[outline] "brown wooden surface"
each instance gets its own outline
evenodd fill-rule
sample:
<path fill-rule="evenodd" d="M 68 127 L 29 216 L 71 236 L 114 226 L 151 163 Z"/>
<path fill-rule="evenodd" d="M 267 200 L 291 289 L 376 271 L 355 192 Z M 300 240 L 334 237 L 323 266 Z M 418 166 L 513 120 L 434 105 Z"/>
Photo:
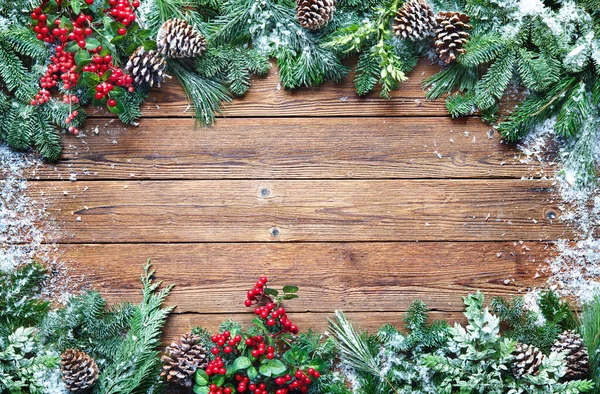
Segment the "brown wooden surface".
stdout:
<path fill-rule="evenodd" d="M 374 330 L 386 322 L 402 325 L 402 313 L 416 297 L 428 302 L 436 317 L 461 320 L 462 296 L 480 289 L 490 296 L 515 294 L 545 284 L 545 260 L 551 255 L 548 242 L 569 231 L 555 219 L 559 208 L 551 193 L 552 182 L 540 179 L 544 169 L 533 163 L 523 164 L 516 149 L 501 142 L 499 136 L 476 118 L 453 120 L 447 116 L 443 101 L 426 102 L 419 81 L 438 70 L 423 60 L 390 102 L 373 94 L 363 99 L 355 96 L 351 76 L 342 83 L 290 92 L 277 88 L 278 78 L 274 69 L 268 77 L 257 79 L 246 97 L 234 101 L 214 128 L 196 128 L 183 93 L 174 81 L 147 101 L 140 127 L 124 126 L 100 110 L 87 124 L 83 138 L 66 137 L 64 158 L 58 165 L 48 165 L 31 174 L 31 194 L 49 197 L 48 209 L 60 226 L 53 236 L 75 282 L 99 289 L 112 302 L 139 300 L 139 275 L 146 258 L 154 261 L 158 278 L 177 285 L 167 302 L 178 305 L 167 327 L 166 340 L 198 324 L 214 330 L 223 319 L 250 321 L 243 304 L 245 292 L 260 275 L 268 275 L 276 285 L 299 284 L 301 298 L 287 305 L 302 328 L 324 329 L 334 309 L 342 309 L 363 328 Z"/>

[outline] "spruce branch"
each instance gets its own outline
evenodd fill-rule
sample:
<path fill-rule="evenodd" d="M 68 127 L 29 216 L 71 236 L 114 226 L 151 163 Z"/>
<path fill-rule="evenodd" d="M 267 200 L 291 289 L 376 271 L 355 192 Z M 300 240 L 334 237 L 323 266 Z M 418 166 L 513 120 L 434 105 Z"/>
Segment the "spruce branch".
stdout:
<path fill-rule="evenodd" d="M 150 261 L 144 268 L 141 280 L 143 286 L 141 303 L 136 305 L 129 322 L 130 328 L 115 355 L 114 362 L 102 372 L 96 391 L 103 394 L 138 394 L 151 392 L 160 388 L 162 384 L 158 379 L 160 368 L 160 363 L 158 347 L 160 343 L 161 330 L 165 323 L 167 317 L 173 307 L 161 308 L 172 287 L 171 285 L 159 291 L 162 282 L 153 280 L 154 272 L 151 268 Z"/>

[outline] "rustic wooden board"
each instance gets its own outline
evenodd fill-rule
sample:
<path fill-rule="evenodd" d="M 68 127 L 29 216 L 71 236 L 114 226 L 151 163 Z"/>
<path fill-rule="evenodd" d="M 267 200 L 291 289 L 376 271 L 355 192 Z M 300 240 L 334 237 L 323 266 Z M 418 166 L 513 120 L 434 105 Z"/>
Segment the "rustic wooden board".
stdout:
<path fill-rule="evenodd" d="M 549 219 L 557 216 L 557 203 L 550 200 L 551 182 L 538 180 L 372 180 L 315 180 L 307 181 L 232 180 L 228 181 L 126 181 L 32 182 L 34 193 L 44 193 L 53 204 L 48 212 L 60 222 L 63 233 L 58 235 L 57 241 L 67 243 L 152 242 L 234 242 L 267 241 L 491 241 L 518 240 L 553 240 L 565 232 L 566 227 Z"/>
<path fill-rule="evenodd" d="M 424 301 L 434 310 L 462 311 L 461 297 L 480 288 L 487 296 L 512 294 L 542 285 L 545 280 L 543 261 L 551 254 L 547 243 L 485 243 L 318 243 L 266 244 L 125 244 L 61 245 L 62 259 L 69 262 L 69 274 L 74 278 L 85 277 L 85 285 L 99 289 L 110 302 L 141 300 L 139 278 L 142 264 L 149 258 L 153 262 L 157 279 L 176 285 L 167 303 L 178 305 L 175 312 L 216 313 L 242 313 L 249 310 L 243 305 L 246 290 L 250 289 L 259 277 L 266 275 L 276 289 L 288 284 L 299 285 L 301 298 L 288 302 L 288 310 L 295 312 L 331 312 L 337 309 L 368 312 L 405 311 L 416 297 Z"/>
<path fill-rule="evenodd" d="M 67 138 L 63 158 L 58 166 L 44 166 L 33 175 L 37 179 L 69 179 L 73 173 L 79 180 L 110 179 L 231 179 L 332 179 L 357 178 L 370 179 L 395 178 L 518 178 L 538 175 L 531 171 L 532 165 L 521 163 L 513 147 L 501 143 L 497 133 L 492 133 L 489 126 L 474 118 L 454 120 L 447 118 L 319 118 L 302 120 L 289 118 L 254 118 L 250 119 L 221 119 L 213 128 L 194 128 L 194 119 L 144 119 L 139 127 L 121 131 L 105 119 L 89 120 L 85 138 Z"/>
<path fill-rule="evenodd" d="M 370 94 L 364 97 L 357 96 L 353 81 L 354 77 L 353 72 L 340 83 L 326 83 L 320 86 L 289 91 L 280 86 L 278 71 L 274 66 L 267 76 L 254 78 L 249 92 L 243 98 L 236 98 L 231 104 L 226 104 L 223 116 L 228 117 L 294 117 L 317 116 L 321 117 L 360 116 L 447 116 L 444 100 L 429 102 L 424 99 L 425 95 L 420 82 L 439 71 L 439 66 L 432 66 L 428 60 L 423 58 L 409 75 L 409 80 L 402 84 L 401 88 L 392 92 L 390 100 L 380 97 L 378 88 Z M 172 78 L 160 89 L 153 91 L 150 98 L 143 106 L 143 117 L 191 117 L 194 113 L 179 82 Z M 111 116 L 108 111 L 101 110 L 92 110 L 91 116 Z M 354 61 L 350 60 L 346 64 L 353 65 Z"/>
<path fill-rule="evenodd" d="M 228 320 L 236 321 L 246 325 L 251 323 L 252 315 L 248 313 L 242 314 L 172 314 L 169 318 L 162 337 L 164 344 L 168 344 L 176 337 L 188 332 L 194 327 L 202 327 L 207 329 L 212 333 L 216 333 L 221 322 Z M 357 328 L 371 332 L 376 332 L 383 324 L 392 324 L 400 329 L 404 328 L 403 312 L 379 312 L 375 313 L 365 312 L 350 312 L 345 315 L 351 323 Z M 334 318 L 334 313 L 295 313 L 288 316 L 303 332 L 310 329 L 317 330 L 322 333 L 326 331 L 328 324 L 328 318 Z M 430 315 L 431 320 L 446 320 L 451 323 L 456 322 L 464 323 L 466 320 L 461 312 L 445 312 L 433 311 Z"/>
<path fill-rule="evenodd" d="M 253 78 L 251 87 L 247 94 L 224 105 L 224 113 L 218 117 L 328 117 L 383 117 L 392 116 L 447 117 L 448 113 L 445 104 L 444 98 L 427 102 L 422 86 L 422 81 L 440 71 L 440 66 L 431 64 L 426 58 L 421 58 L 414 70 L 408 74 L 409 80 L 403 83 L 398 90 L 391 91 L 391 99 L 381 98 L 379 86 L 369 94 L 363 97 L 358 96 L 355 91 L 353 71 L 348 77 L 338 83 L 329 82 L 319 86 L 288 91 L 282 88 L 279 83 L 278 69 L 274 66 L 267 76 Z M 160 89 L 152 91 L 149 99 L 142 105 L 143 117 L 163 117 L 167 118 L 190 117 L 194 116 L 194 110 L 187 99 L 185 93 L 177 80 L 171 79 Z M 500 113 L 504 114 L 513 109 L 523 93 L 512 93 L 504 97 L 500 107 Z M 91 117 L 113 117 L 116 116 L 101 107 L 89 110 Z M 354 67 L 355 59 L 349 59 L 346 64 Z"/>

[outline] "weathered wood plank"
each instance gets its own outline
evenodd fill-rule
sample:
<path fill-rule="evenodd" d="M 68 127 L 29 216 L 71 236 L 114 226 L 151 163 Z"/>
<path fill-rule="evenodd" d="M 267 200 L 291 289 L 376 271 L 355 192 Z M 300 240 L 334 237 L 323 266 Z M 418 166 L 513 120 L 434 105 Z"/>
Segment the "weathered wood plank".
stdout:
<path fill-rule="evenodd" d="M 254 119 L 223 119 L 213 128 L 195 129 L 193 119 L 144 119 L 139 128 L 131 128 L 116 135 L 114 124 L 99 119 L 88 121 L 87 138 L 67 137 L 63 158 L 58 166 L 48 165 L 37 170 L 33 177 L 45 179 L 68 179 L 73 175 L 80 179 L 186 179 L 257 178 L 261 179 L 362 178 L 374 179 L 387 178 L 517 178 L 534 175 L 531 164 L 520 163 L 515 148 L 501 143 L 498 134 L 490 134 L 491 127 L 474 118 L 454 120 L 447 118 L 328 118 L 301 120 L 290 118 Z M 100 129 L 97 135 L 89 130 Z"/>
<path fill-rule="evenodd" d="M 216 313 L 242 313 L 249 310 L 243 305 L 245 294 L 260 276 L 267 275 L 275 289 L 287 284 L 299 285 L 301 298 L 288 302 L 288 310 L 295 312 L 330 312 L 336 309 L 377 313 L 406 310 L 416 297 L 424 301 L 433 309 L 444 311 L 462 311 L 461 297 L 479 289 L 489 296 L 514 294 L 529 288 L 542 286 L 547 278 L 540 270 L 551 253 L 546 243 L 537 242 L 527 243 L 441 243 L 351 243 L 235 244 L 107 244 L 61 245 L 62 260 L 68 262 L 69 273 L 72 278 L 85 277 L 85 286 L 97 289 L 111 302 L 140 301 L 139 280 L 141 265 L 149 258 L 153 261 L 157 279 L 176 285 L 167 303 L 178 305 L 175 312 Z"/>
<path fill-rule="evenodd" d="M 245 326 L 251 324 L 252 314 L 172 314 L 168 319 L 162 338 L 164 345 L 168 345 L 172 340 L 195 327 L 202 327 L 207 329 L 212 333 L 217 333 L 221 322 L 230 319 L 241 323 Z M 385 324 L 392 324 L 401 329 L 404 329 L 403 312 L 382 312 L 378 313 L 358 312 L 347 312 L 346 316 L 355 327 L 371 332 L 375 332 Z M 324 333 L 327 328 L 329 319 L 334 317 L 333 313 L 299 313 L 289 315 L 291 320 L 300 327 L 301 332 L 311 329 Z M 439 320 L 444 319 L 451 323 L 456 322 L 465 323 L 464 315 L 459 312 L 439 312 L 433 311 L 431 315 L 431 320 Z"/>
<path fill-rule="evenodd" d="M 34 193 L 44 193 L 52 204 L 47 211 L 61 223 L 62 234 L 57 235 L 58 242 L 71 243 L 141 242 L 233 242 L 266 241 L 490 241 L 515 240 L 552 240 L 564 233 L 567 227 L 550 219 L 556 217 L 557 203 L 550 200 L 551 181 L 538 180 L 444 180 L 433 182 L 426 180 L 349 180 L 325 181 L 228 180 L 224 181 L 126 181 L 32 182 Z"/>
<path fill-rule="evenodd" d="M 409 75 L 409 80 L 402 84 L 401 88 L 392 92 L 390 100 L 380 97 L 378 88 L 370 94 L 364 97 L 357 96 L 353 82 L 354 78 L 353 72 L 340 83 L 326 83 L 320 86 L 289 91 L 280 86 L 278 71 L 274 66 L 267 76 L 254 78 L 250 90 L 244 97 L 235 99 L 233 103 L 227 104 L 223 117 L 253 117 L 356 116 L 447 116 L 447 111 L 443 100 L 429 102 L 424 99 L 425 94 L 422 90 L 421 83 L 424 79 L 434 74 L 439 70 L 439 66 L 430 64 L 428 60 L 423 58 Z M 152 92 L 150 98 L 142 107 L 144 117 L 191 117 L 194 113 L 181 86 L 175 78 L 167 82 L 163 87 Z M 90 116 L 115 116 L 102 109 L 92 110 Z M 355 62 L 351 59 L 346 62 L 351 66 Z"/>

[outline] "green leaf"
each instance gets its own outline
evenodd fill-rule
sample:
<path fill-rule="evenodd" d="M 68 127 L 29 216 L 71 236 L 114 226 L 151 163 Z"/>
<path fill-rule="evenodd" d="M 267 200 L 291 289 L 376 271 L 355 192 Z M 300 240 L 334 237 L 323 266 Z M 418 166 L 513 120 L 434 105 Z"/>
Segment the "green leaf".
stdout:
<path fill-rule="evenodd" d="M 295 294 L 286 294 L 283 296 L 283 300 L 289 300 L 299 298 L 299 296 Z"/>
<path fill-rule="evenodd" d="M 284 374 L 287 370 L 286 366 L 279 360 L 277 359 L 271 359 L 267 364 L 269 367 L 272 375 L 279 375 Z"/>
<path fill-rule="evenodd" d="M 264 293 L 266 295 L 270 295 L 276 297 L 280 294 L 279 293 L 277 290 L 270 288 L 265 288 Z"/>
<path fill-rule="evenodd" d="M 209 394 L 210 390 L 208 386 L 195 386 L 193 390 L 195 394 Z"/>
<path fill-rule="evenodd" d="M 156 41 L 152 40 L 147 40 L 142 43 L 144 50 L 148 51 L 157 49 L 157 45 Z"/>
<path fill-rule="evenodd" d="M 81 1 L 79 0 L 71 0 L 71 7 L 73 11 L 75 14 L 79 14 L 81 10 Z"/>
<path fill-rule="evenodd" d="M 70 41 L 65 45 L 64 50 L 65 52 L 69 52 L 73 53 L 79 50 L 80 49 L 76 41 Z"/>
<path fill-rule="evenodd" d="M 197 369 L 195 373 L 195 379 L 196 385 L 201 386 L 207 386 L 209 382 L 209 377 L 207 373 L 203 370 L 201 369 Z"/>
<path fill-rule="evenodd" d="M 92 50 L 95 49 L 100 46 L 100 42 L 97 39 L 93 38 L 87 38 L 86 40 L 86 44 L 85 48 L 88 50 Z"/>
<path fill-rule="evenodd" d="M 68 18 L 64 16 L 61 19 L 60 28 L 65 28 L 69 30 L 73 28 L 73 24 L 71 20 Z"/>
<path fill-rule="evenodd" d="M 221 375 L 217 376 L 212 382 L 214 384 L 218 386 L 222 386 L 224 384 L 225 380 L 225 376 Z"/>
<path fill-rule="evenodd" d="M 241 357 L 236 358 L 233 364 L 233 371 L 238 371 L 244 369 L 245 369 L 251 366 L 251 362 L 249 358 L 244 356 L 239 356 Z"/>
<path fill-rule="evenodd" d="M 283 292 L 286 293 L 296 293 L 300 290 L 299 289 L 297 286 L 292 286 L 288 285 L 283 287 Z"/>
<path fill-rule="evenodd" d="M 75 53 L 75 61 L 78 67 L 79 66 L 84 66 L 90 63 L 92 59 L 92 58 L 89 52 L 85 50 L 81 49 Z"/>
<path fill-rule="evenodd" d="M 269 377 L 271 376 L 271 370 L 268 364 L 262 364 L 259 369 L 260 373 L 264 376 Z"/>
<path fill-rule="evenodd" d="M 307 368 L 312 368 L 320 372 L 325 372 L 328 368 L 327 363 L 321 359 L 313 359 L 308 363 Z"/>
<path fill-rule="evenodd" d="M 150 30 L 146 29 L 142 29 L 144 30 L 139 30 L 139 32 L 135 35 L 141 39 L 145 40 L 151 37 L 152 34 Z"/>
<path fill-rule="evenodd" d="M 116 100 L 116 105 L 112 107 L 108 106 L 107 106 L 110 112 L 111 112 L 118 115 L 119 114 L 123 113 L 125 109 L 121 101 L 120 100 Z"/>
<path fill-rule="evenodd" d="M 254 380 L 257 376 L 258 375 L 258 371 L 254 366 L 250 366 L 247 370 L 247 375 L 250 380 Z"/>
<path fill-rule="evenodd" d="M 120 97 L 126 94 L 127 92 L 127 90 L 123 88 L 118 86 L 114 86 L 112 91 L 109 93 L 109 97 L 114 98 Z"/>
<path fill-rule="evenodd" d="M 100 83 L 100 78 L 96 73 L 90 72 L 83 72 L 80 77 L 78 85 L 83 86 L 94 86 Z"/>
<path fill-rule="evenodd" d="M 114 45 L 118 44 L 126 39 L 126 36 L 124 35 L 118 35 L 114 36 L 110 41 L 110 43 Z"/>

